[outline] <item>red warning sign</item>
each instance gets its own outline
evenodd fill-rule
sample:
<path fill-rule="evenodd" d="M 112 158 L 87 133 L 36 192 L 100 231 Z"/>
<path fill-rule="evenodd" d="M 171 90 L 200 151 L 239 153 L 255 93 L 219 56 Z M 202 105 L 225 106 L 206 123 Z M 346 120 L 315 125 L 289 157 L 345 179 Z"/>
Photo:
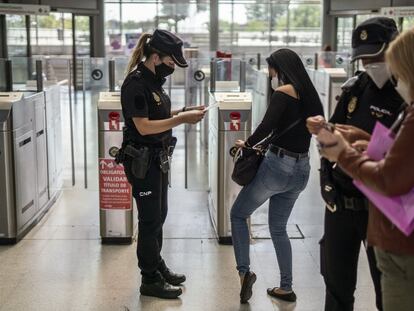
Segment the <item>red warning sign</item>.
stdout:
<path fill-rule="evenodd" d="M 132 209 L 132 194 L 131 187 L 124 172 L 123 166 L 116 164 L 114 160 L 110 159 L 99 159 L 99 195 L 100 209 Z"/>
<path fill-rule="evenodd" d="M 230 115 L 230 119 L 231 121 L 230 126 L 230 130 L 233 131 L 240 131 L 240 124 L 241 114 L 238 112 L 231 112 Z"/>
<path fill-rule="evenodd" d="M 110 112 L 108 116 L 109 120 L 109 130 L 116 130 L 116 131 L 120 130 L 120 114 L 117 112 L 114 111 Z"/>

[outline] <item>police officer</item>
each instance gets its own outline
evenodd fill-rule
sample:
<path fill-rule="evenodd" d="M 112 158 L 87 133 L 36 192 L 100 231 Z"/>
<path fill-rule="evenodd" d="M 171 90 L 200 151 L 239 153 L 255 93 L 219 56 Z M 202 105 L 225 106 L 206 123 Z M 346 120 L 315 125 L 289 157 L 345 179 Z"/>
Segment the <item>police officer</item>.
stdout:
<path fill-rule="evenodd" d="M 354 137 L 364 137 L 368 141 L 377 121 L 388 127 L 392 126 L 404 102 L 395 90 L 390 80 L 391 76 L 384 61 L 384 53 L 389 43 L 399 34 L 394 20 L 382 17 L 376 17 L 363 22 L 352 33 L 352 61 L 361 60 L 365 70 L 347 81 L 342 87 L 343 91 L 333 115 L 329 121 L 336 124 L 337 129 L 358 148 L 364 148 L 366 144 L 355 141 Z M 324 235 L 320 242 L 321 254 L 321 270 L 326 286 L 325 311 L 346 311 L 353 310 L 354 300 L 354 294 L 357 278 L 357 270 L 361 241 L 365 242 L 367 229 L 368 213 L 368 202 L 361 192 L 356 189 L 349 177 L 334 164 L 322 158 L 321 163 L 321 191 L 326 204 L 324 231 Z M 370 270 L 376 293 L 376 305 L 378 310 L 382 310 L 380 279 L 380 273 L 376 266 L 375 256 L 372 247 L 366 246 Z M 326 123 L 322 116 L 308 118 L 307 126 L 311 133 L 316 134 Z"/>
<path fill-rule="evenodd" d="M 176 298 L 182 294 L 181 288 L 176 287 L 186 280 L 184 275 L 176 274 L 169 270 L 160 253 L 163 241 L 162 228 L 167 215 L 168 206 L 167 201 L 168 177 L 170 158 L 176 141 L 172 136 L 172 128 L 184 123 L 194 124 L 202 120 L 204 114 L 203 107 L 184 108 L 176 111 L 171 111 L 171 100 L 162 87 L 166 77 L 174 72 L 175 65 L 182 67 L 188 67 L 182 53 L 182 41 L 172 33 L 164 30 L 156 30 L 153 34 L 142 34 L 134 50 L 127 70 L 128 74 L 121 88 L 121 99 L 122 109 L 125 120 L 124 141 L 118 158 L 124 165 L 126 175 L 132 187 L 133 195 L 136 200 L 138 208 L 138 238 L 137 249 L 138 265 L 141 270 L 142 282 L 139 292 L 144 295 L 170 299 Z"/>

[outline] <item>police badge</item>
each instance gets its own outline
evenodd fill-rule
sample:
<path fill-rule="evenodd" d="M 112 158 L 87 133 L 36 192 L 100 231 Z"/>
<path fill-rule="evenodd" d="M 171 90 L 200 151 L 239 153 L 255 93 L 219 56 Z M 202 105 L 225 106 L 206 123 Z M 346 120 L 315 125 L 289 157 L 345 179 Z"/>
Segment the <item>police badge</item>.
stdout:
<path fill-rule="evenodd" d="M 348 108 L 348 113 L 350 114 L 354 112 L 357 106 L 357 101 L 358 101 L 357 97 L 353 96 L 349 102 L 348 105 L 347 110 Z"/>
<path fill-rule="evenodd" d="M 152 92 L 153 97 L 156 102 L 157 105 L 160 105 L 161 104 L 161 100 L 159 95 L 155 92 Z"/>

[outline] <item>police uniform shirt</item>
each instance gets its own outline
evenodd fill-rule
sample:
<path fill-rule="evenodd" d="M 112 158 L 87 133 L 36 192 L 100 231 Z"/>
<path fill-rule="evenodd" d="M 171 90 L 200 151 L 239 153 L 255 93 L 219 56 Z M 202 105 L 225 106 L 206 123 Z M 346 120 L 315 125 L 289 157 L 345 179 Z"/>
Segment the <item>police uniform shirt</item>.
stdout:
<path fill-rule="evenodd" d="M 123 114 L 125 121 L 126 130 L 125 139 L 137 144 L 151 145 L 161 147 L 171 139 L 172 135 L 172 130 L 157 134 L 143 136 L 139 133 L 132 119 L 137 117 L 146 118 L 150 120 L 163 120 L 171 117 L 171 100 L 162 87 L 166 79 L 158 79 L 152 71 L 150 70 L 141 62 L 136 69 L 127 76 L 121 88 L 121 101 Z"/>
<path fill-rule="evenodd" d="M 364 72 L 359 75 L 359 80 L 351 87 L 349 91 L 342 94 L 334 113 L 330 120 L 331 123 L 335 123 L 351 125 L 364 130 L 371 134 L 377 121 L 390 128 L 396 119 L 403 105 L 403 100 L 399 95 L 390 81 L 387 82 L 382 89 L 379 89 L 367 74 Z M 354 186 L 351 178 L 347 175 L 336 165 L 332 176 L 336 185 L 340 186 L 343 194 L 347 196 L 358 197 L 363 197 L 359 190 Z"/>
<path fill-rule="evenodd" d="M 366 73 L 361 73 L 356 85 L 352 86 L 347 96 L 342 96 L 337 106 L 333 115 L 329 122 L 352 125 L 371 134 L 377 121 L 389 128 L 394 122 L 398 115 L 403 102 L 401 98 L 390 81 L 387 82 L 382 89 L 379 89 Z"/>

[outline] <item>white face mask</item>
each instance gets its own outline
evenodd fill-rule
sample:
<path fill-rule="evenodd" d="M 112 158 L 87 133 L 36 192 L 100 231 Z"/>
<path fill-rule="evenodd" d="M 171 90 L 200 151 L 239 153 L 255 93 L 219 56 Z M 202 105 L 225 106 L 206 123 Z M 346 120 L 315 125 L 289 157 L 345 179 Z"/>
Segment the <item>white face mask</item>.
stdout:
<path fill-rule="evenodd" d="M 381 89 L 386 83 L 389 79 L 390 75 L 387 64 L 383 62 L 379 62 L 381 63 L 376 63 L 368 64 L 364 66 L 366 72 L 370 77 L 379 89 Z"/>
<path fill-rule="evenodd" d="M 279 83 L 277 75 L 273 77 L 272 76 L 271 82 L 271 86 L 273 90 L 275 90 L 279 87 Z"/>
<path fill-rule="evenodd" d="M 396 92 L 397 91 L 407 104 L 411 104 L 413 100 L 411 97 L 410 92 L 410 90 L 408 86 L 405 82 L 400 79 L 399 78 L 397 86 L 395 88 Z"/>

